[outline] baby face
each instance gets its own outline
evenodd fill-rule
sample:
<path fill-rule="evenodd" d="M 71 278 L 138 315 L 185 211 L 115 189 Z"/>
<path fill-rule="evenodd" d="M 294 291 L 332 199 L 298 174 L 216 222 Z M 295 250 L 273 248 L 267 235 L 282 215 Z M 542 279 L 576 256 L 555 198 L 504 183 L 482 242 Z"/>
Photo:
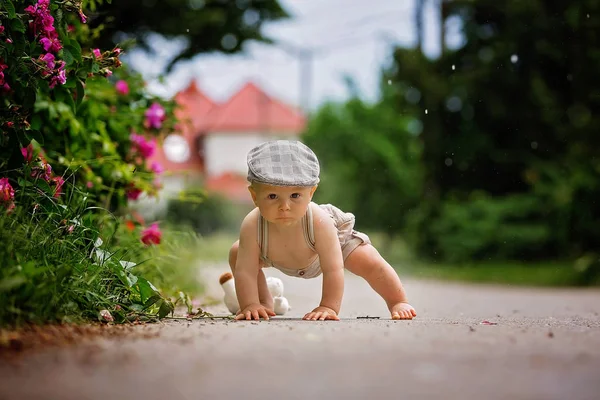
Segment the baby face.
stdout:
<path fill-rule="evenodd" d="M 262 215 L 268 222 L 286 226 L 292 225 L 298 222 L 304 215 L 315 191 L 317 187 L 298 187 L 274 186 L 263 184 L 253 184 L 249 189 L 253 199 L 254 203 L 259 209 Z"/>

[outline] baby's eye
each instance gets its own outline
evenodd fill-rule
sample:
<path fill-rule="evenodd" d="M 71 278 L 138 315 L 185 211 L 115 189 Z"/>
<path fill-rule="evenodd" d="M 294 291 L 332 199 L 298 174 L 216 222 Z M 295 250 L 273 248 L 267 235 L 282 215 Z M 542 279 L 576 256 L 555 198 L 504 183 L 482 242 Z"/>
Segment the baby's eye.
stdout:
<path fill-rule="evenodd" d="M 291 198 L 293 199 L 297 199 L 301 197 L 301 194 L 299 193 L 293 193 L 292 195 L 291 193 Z"/>
<path fill-rule="evenodd" d="M 269 194 L 268 197 L 270 199 L 276 199 L 277 197 L 277 195 L 275 194 Z"/>

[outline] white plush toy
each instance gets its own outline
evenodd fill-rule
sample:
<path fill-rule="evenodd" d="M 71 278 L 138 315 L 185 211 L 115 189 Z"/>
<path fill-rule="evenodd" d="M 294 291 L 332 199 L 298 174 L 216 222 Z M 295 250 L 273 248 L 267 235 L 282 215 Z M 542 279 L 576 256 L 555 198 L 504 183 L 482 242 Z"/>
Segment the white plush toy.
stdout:
<path fill-rule="evenodd" d="M 272 277 L 267 277 L 267 285 L 270 293 L 273 297 L 274 305 L 274 312 L 278 315 L 283 315 L 291 309 L 288 301 L 283 295 L 283 283 L 280 278 Z M 224 291 L 224 302 L 228 309 L 232 314 L 236 314 L 239 309 L 239 305 L 236 294 L 233 276 L 229 271 L 221 275 L 219 281 Z"/>

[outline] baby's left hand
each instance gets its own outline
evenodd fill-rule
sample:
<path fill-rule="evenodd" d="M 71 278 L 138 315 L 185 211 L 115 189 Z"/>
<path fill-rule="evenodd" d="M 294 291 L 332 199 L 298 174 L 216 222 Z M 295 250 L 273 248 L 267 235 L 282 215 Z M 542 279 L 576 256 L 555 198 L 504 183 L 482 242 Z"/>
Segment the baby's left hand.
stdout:
<path fill-rule="evenodd" d="M 411 319 L 417 316 L 415 309 L 409 304 L 407 303 L 398 303 L 391 307 L 390 310 L 392 319 L 396 320 L 399 319 Z"/>
<path fill-rule="evenodd" d="M 333 310 L 327 307 L 320 306 L 316 308 L 311 312 L 306 314 L 303 318 L 303 320 L 339 320 L 337 313 Z"/>

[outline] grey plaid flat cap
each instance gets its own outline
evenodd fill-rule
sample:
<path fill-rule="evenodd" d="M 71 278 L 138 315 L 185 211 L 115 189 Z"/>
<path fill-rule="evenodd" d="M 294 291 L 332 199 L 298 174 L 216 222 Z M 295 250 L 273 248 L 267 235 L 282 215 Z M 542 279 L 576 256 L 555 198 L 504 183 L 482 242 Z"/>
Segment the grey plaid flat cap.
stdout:
<path fill-rule="evenodd" d="M 319 181 L 320 168 L 318 159 L 311 149 L 299 141 L 283 140 L 276 140 L 263 143 L 250 150 L 247 156 L 248 172 L 248 181 L 262 183 L 277 186 L 295 186 L 308 187 L 317 185 Z"/>

